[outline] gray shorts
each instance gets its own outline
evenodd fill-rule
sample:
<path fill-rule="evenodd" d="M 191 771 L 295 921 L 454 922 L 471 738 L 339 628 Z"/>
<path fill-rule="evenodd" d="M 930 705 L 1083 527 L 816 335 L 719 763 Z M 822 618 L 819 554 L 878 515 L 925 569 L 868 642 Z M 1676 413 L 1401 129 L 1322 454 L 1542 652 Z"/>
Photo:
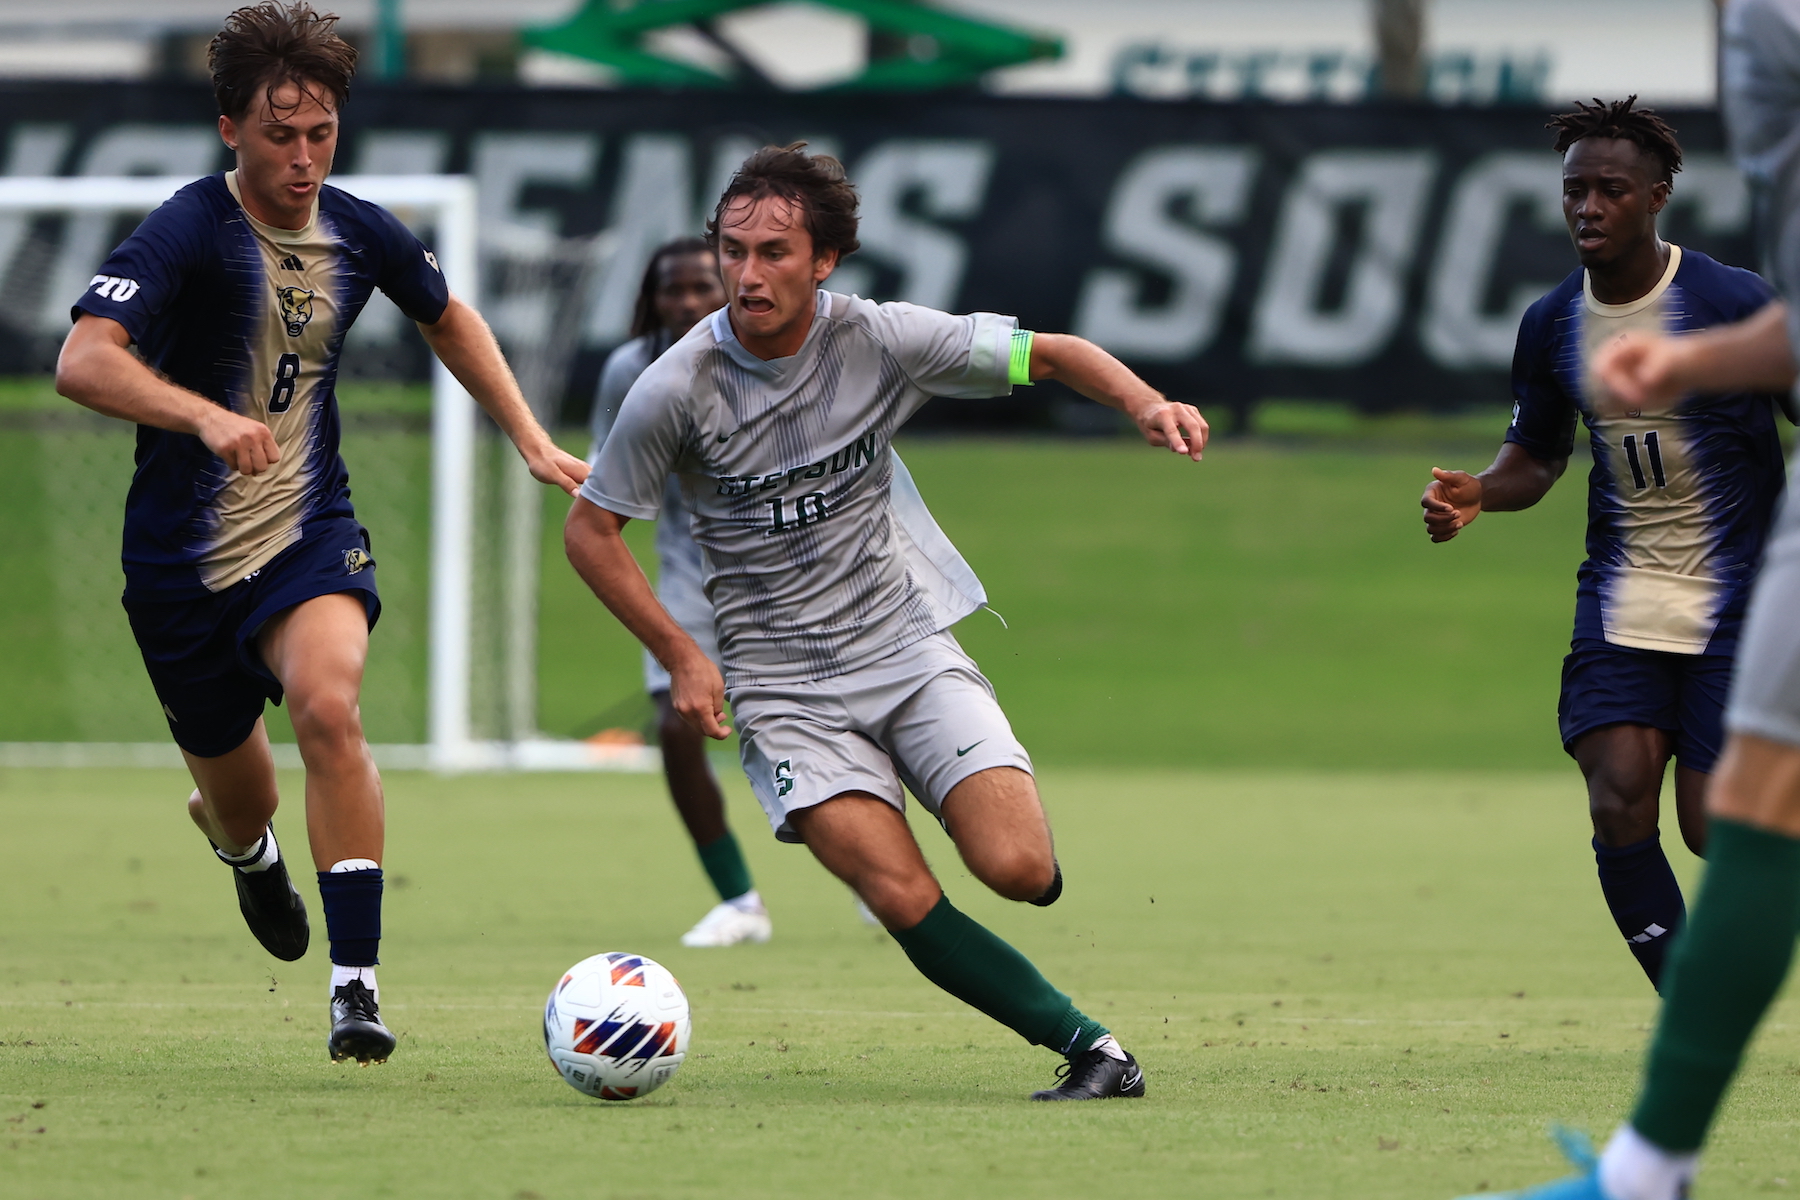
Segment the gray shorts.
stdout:
<path fill-rule="evenodd" d="M 1800 480 L 1791 476 L 1753 593 L 1738 648 L 1736 674 L 1724 725 L 1729 732 L 1749 734 L 1800 747 L 1800 504 L 1794 503 L 1794 490 Z"/>
<path fill-rule="evenodd" d="M 992 767 L 1013 767 L 1030 773 L 1031 763 L 995 698 L 992 686 L 946 630 L 853 672 L 814 681 L 737 688 L 729 695 L 739 734 L 743 767 L 778 839 L 799 842 L 788 815 L 854 790 L 871 794 L 904 811 L 904 786 L 938 819 L 943 800 L 962 779 Z"/>

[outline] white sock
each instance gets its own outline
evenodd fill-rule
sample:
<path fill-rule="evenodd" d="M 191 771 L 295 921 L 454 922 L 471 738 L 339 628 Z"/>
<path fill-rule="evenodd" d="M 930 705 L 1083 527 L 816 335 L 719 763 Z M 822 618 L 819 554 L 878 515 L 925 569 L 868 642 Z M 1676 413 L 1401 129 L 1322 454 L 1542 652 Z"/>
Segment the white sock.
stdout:
<path fill-rule="evenodd" d="M 1114 1036 L 1110 1034 L 1106 1034 L 1093 1042 L 1089 1045 L 1088 1050 L 1100 1050 L 1116 1060 L 1125 1061 L 1127 1056 Z"/>
<path fill-rule="evenodd" d="M 278 844 L 271 826 L 267 827 L 261 839 L 241 856 L 231 856 L 215 847 L 215 853 L 221 860 L 245 873 L 263 872 L 280 860 Z"/>
<path fill-rule="evenodd" d="M 379 863 L 373 860 L 364 858 L 355 858 L 338 861 L 331 866 L 328 873 L 336 873 L 379 869 Z"/>
<path fill-rule="evenodd" d="M 755 914 L 766 914 L 766 909 L 757 890 L 753 889 L 724 902 L 741 912 Z"/>
<path fill-rule="evenodd" d="M 1601 1156 L 1598 1171 L 1600 1190 L 1608 1200 L 1681 1200 L 1698 1169 L 1698 1154 L 1674 1154 L 1651 1143 L 1626 1123 L 1612 1136 Z"/>
<path fill-rule="evenodd" d="M 379 1003 L 379 988 L 376 978 L 375 968 L 371 966 L 359 967 L 333 964 L 330 987 L 332 995 L 338 988 L 352 981 L 361 981 L 371 992 Z"/>

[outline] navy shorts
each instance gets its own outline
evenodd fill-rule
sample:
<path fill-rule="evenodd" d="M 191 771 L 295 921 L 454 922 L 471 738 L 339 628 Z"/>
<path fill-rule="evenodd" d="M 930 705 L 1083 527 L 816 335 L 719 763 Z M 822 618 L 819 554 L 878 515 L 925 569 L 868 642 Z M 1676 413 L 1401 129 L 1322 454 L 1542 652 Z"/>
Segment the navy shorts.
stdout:
<path fill-rule="evenodd" d="M 236 749 L 250 736 L 267 700 L 280 704 L 284 689 L 262 661 L 254 639 L 266 622 L 282 611 L 319 596 L 346 591 L 361 592 L 372 629 L 381 611 L 367 532 L 353 519 L 340 519 L 309 526 L 302 541 L 284 550 L 251 578 L 199 598 L 168 601 L 127 598 L 122 602 L 175 742 L 194 757 L 217 757 Z"/>
<path fill-rule="evenodd" d="M 1727 655 L 1690 655 L 1621 647 L 1596 639 L 1577 639 L 1564 663 L 1558 714 L 1563 745 L 1568 752 L 1580 737 L 1598 728 L 1624 723 L 1662 729 L 1673 736 L 1675 758 L 1683 767 L 1710 774 L 1723 744 L 1722 722 L 1732 680 L 1733 658 Z"/>

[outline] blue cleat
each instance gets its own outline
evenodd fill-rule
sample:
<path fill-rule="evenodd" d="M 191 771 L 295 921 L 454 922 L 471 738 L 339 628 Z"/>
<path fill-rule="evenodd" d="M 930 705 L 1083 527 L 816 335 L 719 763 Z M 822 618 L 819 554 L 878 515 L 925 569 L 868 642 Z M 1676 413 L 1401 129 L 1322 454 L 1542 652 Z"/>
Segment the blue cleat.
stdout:
<path fill-rule="evenodd" d="M 1463 1200 L 1607 1200 L 1598 1183 L 1598 1159 L 1590 1141 L 1583 1133 L 1561 1126 L 1553 1126 L 1550 1132 L 1562 1151 L 1580 1173 L 1539 1186 L 1500 1194 L 1486 1193 L 1461 1198 Z"/>

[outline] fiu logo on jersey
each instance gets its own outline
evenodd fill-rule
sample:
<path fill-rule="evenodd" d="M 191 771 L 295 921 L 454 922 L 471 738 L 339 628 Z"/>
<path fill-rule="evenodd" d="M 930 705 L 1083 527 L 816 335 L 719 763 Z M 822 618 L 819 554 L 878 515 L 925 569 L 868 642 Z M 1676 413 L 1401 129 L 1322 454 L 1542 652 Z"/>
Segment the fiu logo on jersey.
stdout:
<path fill-rule="evenodd" d="M 123 303 L 130 300 L 140 288 L 138 280 L 104 275 L 95 275 L 90 281 L 89 286 L 96 296 Z"/>
<path fill-rule="evenodd" d="M 312 318 L 314 292 L 294 286 L 284 286 L 276 289 L 287 334 L 291 337 L 298 337 Z"/>
<path fill-rule="evenodd" d="M 347 574 L 353 575 L 374 564 L 373 557 L 360 547 L 344 551 L 344 561 Z"/>

